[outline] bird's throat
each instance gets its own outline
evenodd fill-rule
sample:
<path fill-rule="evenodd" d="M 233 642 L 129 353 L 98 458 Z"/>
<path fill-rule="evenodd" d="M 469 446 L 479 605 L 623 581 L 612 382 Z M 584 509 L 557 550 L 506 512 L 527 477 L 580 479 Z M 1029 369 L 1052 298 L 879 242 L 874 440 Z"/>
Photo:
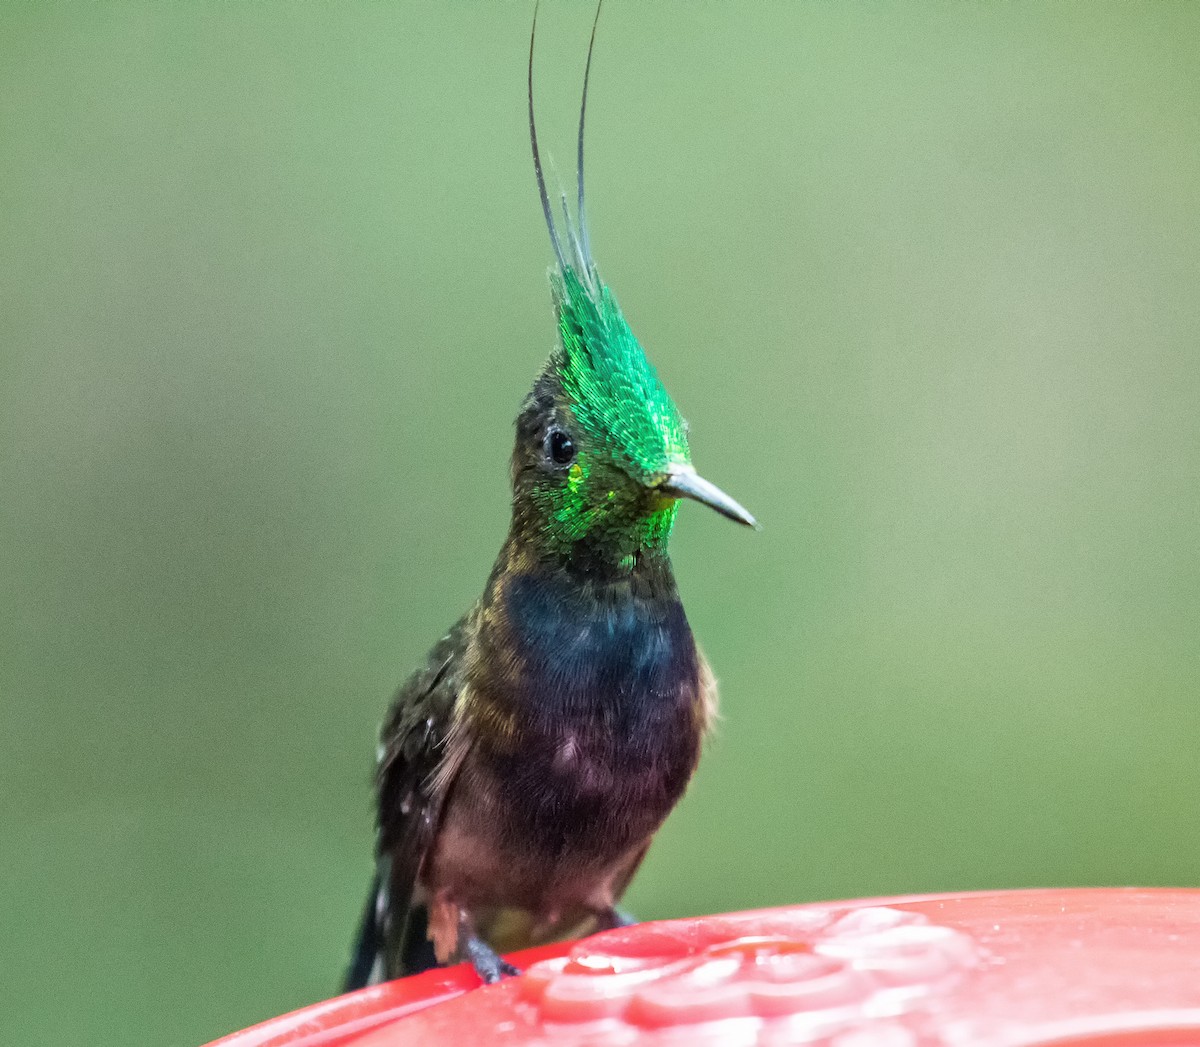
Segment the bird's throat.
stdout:
<path fill-rule="evenodd" d="M 579 565 L 551 565 L 510 544 L 503 551 L 481 601 L 469 666 L 471 699 L 477 714 L 493 725 L 497 743 L 507 735 L 516 743 L 544 733 L 548 745 L 561 730 L 603 730 L 613 737 L 634 737 L 663 726 L 657 722 L 699 699 L 699 658 L 666 554 L 641 553 L 629 569 L 579 575 Z"/>
<path fill-rule="evenodd" d="M 660 499 L 645 511 L 633 516 L 597 513 L 584 520 L 569 514 L 548 519 L 540 512 L 522 512 L 515 508 L 509 539 L 500 557 L 514 565 L 551 573 L 560 572 L 584 586 L 611 583 L 640 574 L 647 578 L 670 573 L 667 545 L 672 532 L 678 504 L 674 499 Z"/>

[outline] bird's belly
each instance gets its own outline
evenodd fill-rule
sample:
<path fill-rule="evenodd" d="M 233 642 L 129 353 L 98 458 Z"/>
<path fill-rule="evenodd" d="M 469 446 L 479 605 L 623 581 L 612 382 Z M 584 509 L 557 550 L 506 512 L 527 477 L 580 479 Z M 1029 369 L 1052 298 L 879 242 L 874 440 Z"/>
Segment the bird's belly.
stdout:
<path fill-rule="evenodd" d="M 485 927 L 500 914 L 518 911 L 527 914 L 530 926 L 554 923 L 604 911 L 615 904 L 646 845 L 642 843 L 602 854 L 563 853 L 551 856 L 532 848 L 513 848 L 501 834 L 481 833 L 474 818 L 455 818 L 453 810 L 439 836 L 429 874 L 429 886 L 433 894 L 447 897 L 470 914 L 473 921 L 490 941 L 494 937 Z"/>
<path fill-rule="evenodd" d="M 668 735 L 643 741 L 630 751 L 563 729 L 551 744 L 524 748 L 518 758 L 476 748 L 468 757 L 449 795 L 425 879 L 431 890 L 445 890 L 466 908 L 516 907 L 550 919 L 574 910 L 601 911 L 614 904 L 649 842 L 682 793 L 699 754 L 701 734 L 689 712 Z"/>

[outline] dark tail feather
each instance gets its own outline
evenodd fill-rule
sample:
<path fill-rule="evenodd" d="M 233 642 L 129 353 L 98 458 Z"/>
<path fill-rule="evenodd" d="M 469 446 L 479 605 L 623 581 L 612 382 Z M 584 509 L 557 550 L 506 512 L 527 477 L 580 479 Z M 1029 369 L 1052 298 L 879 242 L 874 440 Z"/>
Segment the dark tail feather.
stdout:
<path fill-rule="evenodd" d="M 348 992 L 363 988 L 370 984 L 372 973 L 381 954 L 383 943 L 383 929 L 380 924 L 380 905 L 381 873 L 377 870 L 373 878 L 363 911 L 350 963 L 344 979 L 343 992 Z"/>

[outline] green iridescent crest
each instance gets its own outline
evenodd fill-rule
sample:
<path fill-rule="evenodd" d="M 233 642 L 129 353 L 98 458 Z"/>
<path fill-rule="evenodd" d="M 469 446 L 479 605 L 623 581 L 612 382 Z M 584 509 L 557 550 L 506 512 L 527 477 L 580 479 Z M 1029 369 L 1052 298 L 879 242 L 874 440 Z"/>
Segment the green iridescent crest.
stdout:
<path fill-rule="evenodd" d="M 673 526 L 679 497 L 695 497 L 744 522 L 753 522 L 747 513 L 692 471 L 685 423 L 626 322 L 609 288 L 601 281 L 592 258 L 586 217 L 584 185 L 584 136 L 590 68 L 600 7 L 598 2 L 588 49 L 578 127 L 576 174 L 577 202 L 573 218 L 562 193 L 563 237 L 556 228 L 540 160 L 533 101 L 533 63 L 537 16 L 536 4 L 531 34 L 527 84 L 530 142 L 539 197 L 557 264 L 550 274 L 560 340 L 526 405 L 531 412 L 554 402 L 561 414 L 528 427 L 548 440 L 556 430 L 572 442 L 567 457 L 550 456 L 551 465 L 525 471 L 519 443 L 514 476 L 523 477 L 514 501 L 514 516 L 562 550 L 584 540 L 615 562 L 632 565 L 639 550 L 664 548 Z M 527 504 L 536 515 L 523 512 Z"/>
<path fill-rule="evenodd" d="M 686 427 L 676 407 L 625 320 L 610 289 L 600 281 L 593 268 L 585 282 L 573 266 L 568 265 L 551 274 L 562 354 L 560 374 L 564 391 L 581 428 L 604 445 L 610 458 L 632 477 L 643 481 L 665 471 L 669 466 L 690 463 Z"/>

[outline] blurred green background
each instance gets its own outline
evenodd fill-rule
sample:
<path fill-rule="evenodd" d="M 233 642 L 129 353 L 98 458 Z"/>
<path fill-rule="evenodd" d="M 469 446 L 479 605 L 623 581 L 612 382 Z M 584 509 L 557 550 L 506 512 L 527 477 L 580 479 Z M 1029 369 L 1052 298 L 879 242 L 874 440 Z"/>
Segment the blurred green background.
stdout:
<path fill-rule="evenodd" d="M 724 722 L 689 796 L 664 829 L 628 900 L 646 918 L 844 896 L 981 887 L 1200 882 L 1200 644 L 1200 6 L 1193 4 L 615 3 L 605 7 L 594 68 L 588 167 L 593 238 L 605 274 L 692 426 L 696 463 L 764 521 L 758 536 L 685 506 L 672 548 L 689 615 L 723 683 Z M 524 81 L 531 4 L 5 5 L 0 28 L 0 919 L 0 1041 L 13 1044 L 190 1045 L 334 992 L 370 870 L 372 738 L 392 689 L 478 593 L 505 531 L 511 417 L 552 341 L 545 236 L 528 158 Z M 567 180 L 591 3 L 544 3 L 536 73 L 543 142 Z"/>

